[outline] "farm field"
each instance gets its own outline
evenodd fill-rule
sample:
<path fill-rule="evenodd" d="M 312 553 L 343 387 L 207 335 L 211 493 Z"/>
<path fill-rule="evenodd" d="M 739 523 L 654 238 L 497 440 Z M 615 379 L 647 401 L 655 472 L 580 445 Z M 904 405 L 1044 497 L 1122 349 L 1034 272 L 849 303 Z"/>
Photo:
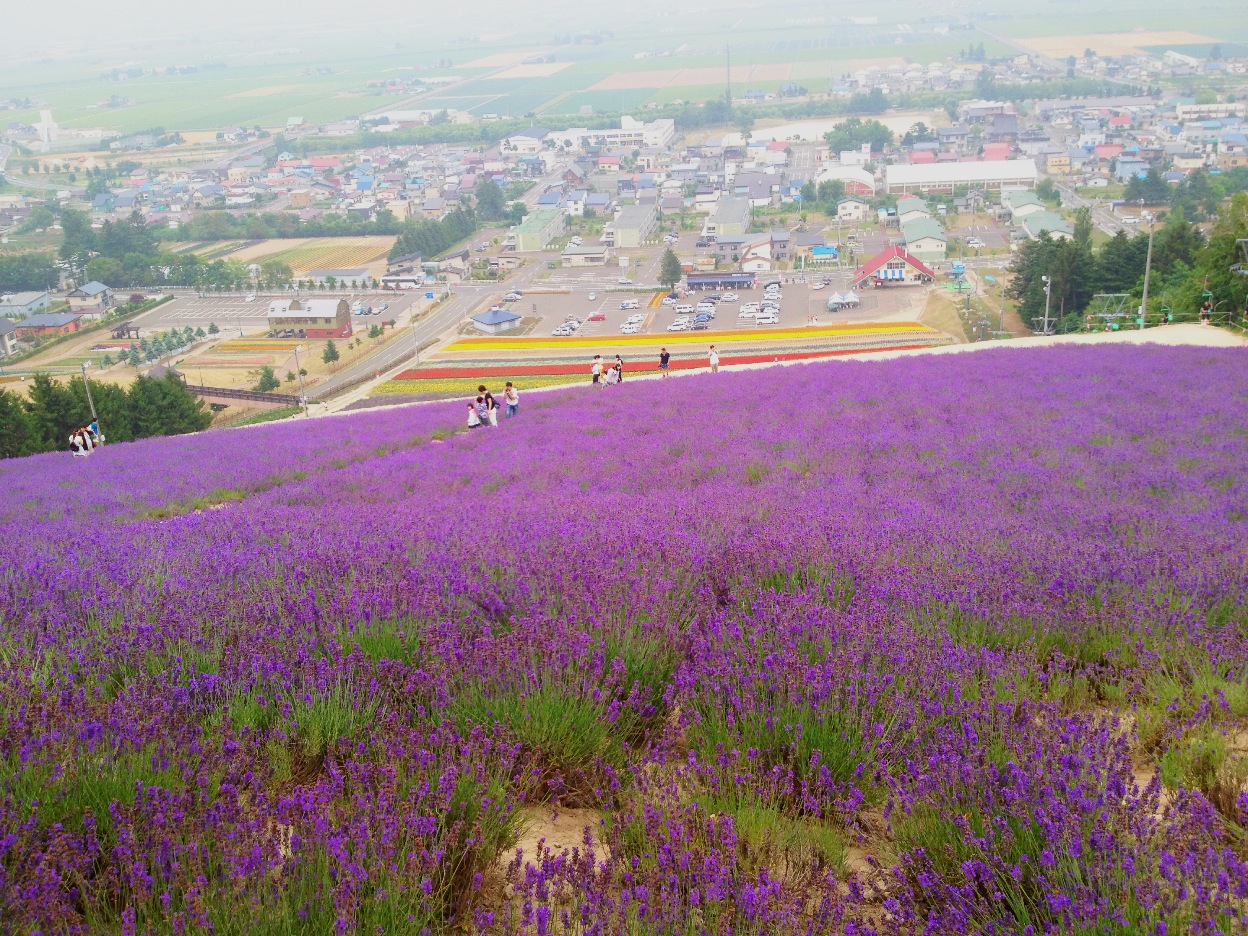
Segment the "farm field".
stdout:
<path fill-rule="evenodd" d="M 248 263 L 275 261 L 289 265 L 295 277 L 306 276 L 312 269 L 369 267 L 371 275 L 379 276 L 385 273 L 385 258 L 395 241 L 393 236 L 371 235 L 367 236 L 300 239 L 271 239 L 259 242 L 230 253 L 227 258 Z"/>
<path fill-rule="evenodd" d="M 1248 570 L 1244 350 L 1100 345 L 803 365 L 529 395 L 499 429 L 463 432 L 463 401 L 104 447 L 86 460 L 58 453 L 0 464 L 0 714 L 0 816 L 6 829 L 0 917 L 18 931 L 164 932 L 663 933 L 945 934 L 1026 932 L 1233 933 L 1248 928 Z M 1139 387 L 1166 387 L 1139 407 Z"/>

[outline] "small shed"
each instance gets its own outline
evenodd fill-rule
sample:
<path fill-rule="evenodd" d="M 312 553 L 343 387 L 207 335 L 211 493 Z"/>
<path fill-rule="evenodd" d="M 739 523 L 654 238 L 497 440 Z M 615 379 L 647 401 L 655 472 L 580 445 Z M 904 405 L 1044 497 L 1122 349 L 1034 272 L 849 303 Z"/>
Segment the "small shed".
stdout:
<path fill-rule="evenodd" d="M 472 317 L 473 322 L 476 328 L 488 334 L 497 334 L 517 328 L 523 318 L 519 315 L 502 308 L 495 308 Z"/>

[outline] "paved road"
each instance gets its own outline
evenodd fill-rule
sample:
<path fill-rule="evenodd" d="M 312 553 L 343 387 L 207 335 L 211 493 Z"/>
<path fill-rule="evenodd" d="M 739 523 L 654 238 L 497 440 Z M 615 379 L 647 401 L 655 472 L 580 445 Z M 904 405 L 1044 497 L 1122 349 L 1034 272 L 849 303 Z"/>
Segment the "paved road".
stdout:
<path fill-rule="evenodd" d="M 1109 210 L 1081 196 L 1069 184 L 1058 182 L 1057 187 L 1062 197 L 1063 206 L 1073 208 L 1088 207 L 1091 212 L 1093 223 L 1103 231 L 1111 236 L 1127 228 Z"/>

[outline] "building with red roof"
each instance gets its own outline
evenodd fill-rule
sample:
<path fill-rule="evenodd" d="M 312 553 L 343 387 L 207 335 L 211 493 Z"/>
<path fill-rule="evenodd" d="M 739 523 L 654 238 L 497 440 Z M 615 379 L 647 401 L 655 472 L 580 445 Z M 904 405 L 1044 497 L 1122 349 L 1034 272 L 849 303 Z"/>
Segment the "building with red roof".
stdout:
<path fill-rule="evenodd" d="M 858 287 L 869 281 L 876 286 L 911 283 L 918 284 L 930 283 L 935 279 L 936 273 L 924 263 L 910 254 L 901 245 L 893 245 L 868 261 L 854 273 L 851 282 L 854 287 Z"/>

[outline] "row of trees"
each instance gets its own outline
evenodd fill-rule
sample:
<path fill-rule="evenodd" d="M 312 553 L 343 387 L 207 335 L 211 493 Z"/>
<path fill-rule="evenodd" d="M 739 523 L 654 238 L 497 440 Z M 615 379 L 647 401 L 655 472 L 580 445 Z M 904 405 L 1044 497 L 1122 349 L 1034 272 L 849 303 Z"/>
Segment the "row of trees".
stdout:
<path fill-rule="evenodd" d="M 15 254 L 0 254 L 0 293 L 54 289 L 59 283 L 60 276 L 55 257 L 50 251 L 29 251 Z"/>
<path fill-rule="evenodd" d="M 176 376 L 167 373 L 163 378 L 139 377 L 127 388 L 112 384 L 92 382 L 91 392 L 102 431 L 110 443 L 131 441 L 147 437 L 179 434 L 207 429 L 213 417 L 202 401 L 189 392 Z M 43 374 L 34 377 L 27 399 L 0 388 L 0 458 L 9 458 L 46 452 L 68 450 L 68 435 L 92 421 L 84 380 L 78 376 L 65 385 Z"/>
<path fill-rule="evenodd" d="M 1012 266 L 1013 277 L 1007 294 L 1018 302 L 1021 317 L 1032 329 L 1041 327 L 1045 310 L 1044 275 L 1051 279 L 1050 316 L 1062 331 L 1080 328 L 1096 294 L 1128 294 L 1127 308 L 1139 307 L 1148 252 L 1148 231 L 1129 236 L 1121 231 L 1098 249 L 1092 246 L 1092 223 L 1085 208 L 1076 217 L 1074 237 L 1066 241 L 1047 238 L 1022 243 Z M 1173 211 L 1155 231 L 1148 316 L 1155 322 L 1164 306 L 1178 316 L 1193 317 L 1207 292 L 1220 312 L 1242 310 L 1248 297 L 1248 279 L 1232 271 L 1231 266 L 1243 261 L 1237 241 L 1248 237 L 1248 193 L 1237 193 L 1222 210 L 1207 241 L 1181 210 Z"/>
<path fill-rule="evenodd" d="M 1222 201 L 1238 192 L 1248 191 L 1248 167 L 1237 167 L 1212 175 L 1203 169 L 1191 172 L 1177 185 L 1170 185 L 1156 168 L 1150 168 L 1145 176 L 1130 178 L 1124 192 L 1123 199 L 1130 203 L 1140 202 L 1152 206 L 1168 206 L 1173 210 L 1182 210 L 1189 219 L 1200 221 L 1216 216 Z"/>

